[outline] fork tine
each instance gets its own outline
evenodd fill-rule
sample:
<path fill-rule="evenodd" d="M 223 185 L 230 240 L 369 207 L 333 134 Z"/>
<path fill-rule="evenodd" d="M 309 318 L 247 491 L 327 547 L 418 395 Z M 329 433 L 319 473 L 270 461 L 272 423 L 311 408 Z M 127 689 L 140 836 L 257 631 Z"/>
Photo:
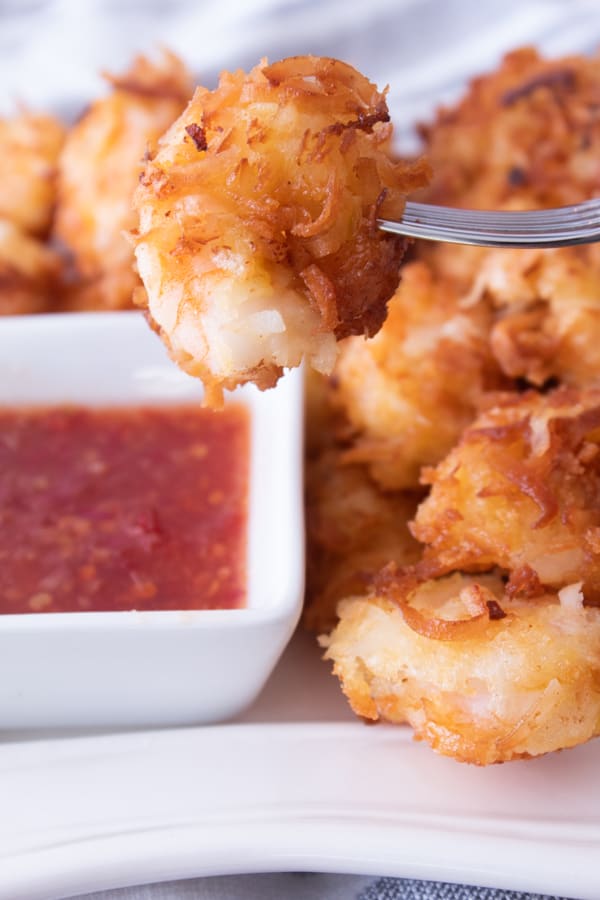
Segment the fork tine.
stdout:
<path fill-rule="evenodd" d="M 528 235 L 558 234 L 564 232 L 575 235 L 596 230 L 600 227 L 600 220 L 570 223 L 558 222 L 550 225 L 542 223 L 533 224 L 517 222 L 506 223 L 502 220 L 488 220 L 480 223 L 464 222 L 459 217 L 443 221 L 416 221 L 408 224 L 416 228 L 434 228 L 444 230 L 471 230 L 484 233 L 489 232 L 494 234 L 505 233 L 509 236 L 515 236 L 519 234 Z"/>
<path fill-rule="evenodd" d="M 403 217 L 405 221 L 428 221 L 453 222 L 460 218 L 461 223 L 467 223 L 479 226 L 488 222 L 498 222 L 499 218 L 506 224 L 512 224 L 520 226 L 528 223 L 535 224 L 562 224 L 566 222 L 585 222 L 598 221 L 600 217 L 600 201 L 595 200 L 578 205 L 548 210 L 518 211 L 503 211 L 493 212 L 481 210 L 467 210 L 413 203 L 407 203 Z"/>
<path fill-rule="evenodd" d="M 512 235 L 522 234 L 531 235 L 567 232 L 575 235 L 600 228 L 600 219 L 590 220 L 583 222 L 568 223 L 560 222 L 551 224 L 543 223 L 523 223 L 519 221 L 508 223 L 502 220 L 492 220 L 476 223 L 468 221 L 466 222 L 458 217 L 445 220 L 402 220 L 402 226 L 427 229 L 432 228 L 439 230 L 456 230 L 497 233 L 506 232 Z"/>
<path fill-rule="evenodd" d="M 472 232 L 449 231 L 445 233 L 437 233 L 431 230 L 403 229 L 398 230 L 388 226 L 396 224 L 387 222 L 378 227 L 387 232 L 393 232 L 417 239 L 486 247 L 491 248 L 521 249 L 530 248 L 550 249 L 591 243 L 600 240 L 600 229 L 590 233 L 575 237 L 571 235 L 567 236 L 522 237 L 494 236 L 490 234 L 479 234 Z"/>
<path fill-rule="evenodd" d="M 560 207 L 545 209 L 521 210 L 504 210 L 498 211 L 475 209 L 458 209 L 463 214 L 472 214 L 476 216 L 495 215 L 500 212 L 505 215 L 528 216 L 556 215 L 561 217 L 570 213 L 580 215 L 588 210 L 597 212 L 600 208 L 600 198 L 593 199 Z M 409 201 L 407 207 L 419 212 L 430 211 L 433 213 L 454 211 L 458 208 L 438 205 L 417 203 Z"/>
<path fill-rule="evenodd" d="M 382 230 L 416 238 L 495 247 L 556 247 L 600 241 L 600 198 L 579 204 L 550 210 L 507 211 L 467 210 L 407 202 L 401 222 L 377 221 Z"/>
<path fill-rule="evenodd" d="M 413 203 L 406 203 L 405 216 L 432 219 L 444 219 L 458 215 L 465 221 L 470 220 L 477 222 L 491 219 L 495 220 L 499 216 L 506 221 L 552 221 L 579 220 L 598 217 L 600 213 L 600 201 L 595 200 L 580 204 L 555 209 L 516 211 L 496 211 L 460 209 Z"/>
<path fill-rule="evenodd" d="M 402 219 L 402 225 L 419 228 L 428 228 L 432 227 L 438 229 L 488 231 L 495 233 L 502 231 L 507 231 L 511 233 L 538 234 L 567 230 L 574 233 L 578 233 L 600 227 L 600 218 L 572 222 L 540 222 L 493 220 L 477 221 L 467 220 L 458 217 L 452 218 L 432 220 L 420 218 L 416 219 Z"/>

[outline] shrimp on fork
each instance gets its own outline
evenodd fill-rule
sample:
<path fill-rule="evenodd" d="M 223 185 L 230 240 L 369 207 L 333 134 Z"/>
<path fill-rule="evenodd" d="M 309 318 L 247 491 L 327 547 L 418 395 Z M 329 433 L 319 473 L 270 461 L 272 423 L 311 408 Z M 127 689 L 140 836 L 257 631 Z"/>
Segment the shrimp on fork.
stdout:
<path fill-rule="evenodd" d="M 224 73 L 215 92 L 199 87 L 184 113 L 164 136 L 155 157 L 149 161 L 134 200 L 141 222 L 135 237 L 137 263 L 147 294 L 139 297 L 179 365 L 204 381 L 210 400 L 219 404 L 222 391 L 251 380 L 263 389 L 274 385 L 286 367 L 297 366 L 304 356 L 317 371 L 330 372 L 336 356 L 336 341 L 351 334 L 375 334 L 386 316 L 386 303 L 396 288 L 406 240 L 381 233 L 375 224 L 378 215 L 400 216 L 406 194 L 428 181 L 427 165 L 394 163 L 387 151 L 391 128 L 384 94 L 350 66 L 337 60 L 307 56 L 287 59 L 269 66 L 264 60 L 249 73 Z"/>

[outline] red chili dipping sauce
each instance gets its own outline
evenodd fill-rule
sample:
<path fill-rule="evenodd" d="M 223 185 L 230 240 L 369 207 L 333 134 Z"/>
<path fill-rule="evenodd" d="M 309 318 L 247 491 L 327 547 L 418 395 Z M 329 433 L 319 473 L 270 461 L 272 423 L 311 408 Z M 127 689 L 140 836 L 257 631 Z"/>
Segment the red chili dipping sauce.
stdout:
<path fill-rule="evenodd" d="M 86 408 L 0 409 L 0 613 L 237 608 L 245 604 L 249 463 L 249 414 L 243 406 L 231 405 L 219 413 L 193 406 L 98 409 Z"/>

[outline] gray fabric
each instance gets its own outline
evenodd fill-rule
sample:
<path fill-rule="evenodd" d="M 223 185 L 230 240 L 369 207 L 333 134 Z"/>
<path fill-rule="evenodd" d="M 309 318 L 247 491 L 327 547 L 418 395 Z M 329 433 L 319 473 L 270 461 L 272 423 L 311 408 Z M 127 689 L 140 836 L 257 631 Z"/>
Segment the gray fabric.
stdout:
<path fill-rule="evenodd" d="M 358 894 L 357 900 L 564 900 L 564 898 L 543 896 L 539 894 L 523 893 L 512 891 L 500 891 L 493 889 L 461 885 L 404 879 L 380 878 L 373 882 L 364 890 Z"/>

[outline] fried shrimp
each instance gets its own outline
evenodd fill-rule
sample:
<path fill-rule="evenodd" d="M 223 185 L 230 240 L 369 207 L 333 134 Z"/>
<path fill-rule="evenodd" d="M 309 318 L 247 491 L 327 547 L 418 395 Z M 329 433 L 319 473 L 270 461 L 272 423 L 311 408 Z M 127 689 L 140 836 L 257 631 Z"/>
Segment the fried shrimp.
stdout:
<path fill-rule="evenodd" d="M 330 447 L 308 462 L 306 485 L 307 500 L 306 509 L 308 548 L 308 600 L 304 621 L 311 630 L 321 631 L 335 624 L 337 601 L 352 593 L 363 590 L 371 577 L 390 561 L 405 565 L 416 562 L 421 549 L 408 530 L 408 523 L 415 511 L 418 498 L 413 493 L 382 493 L 371 480 L 365 466 L 343 463 L 340 448 Z"/>
<path fill-rule="evenodd" d="M 166 52 L 156 64 L 140 56 L 123 76 L 106 76 L 113 90 L 109 95 L 93 103 L 69 133 L 60 159 L 59 194 L 55 234 L 71 251 L 79 281 L 71 288 L 66 303 L 72 308 L 120 308 L 132 305 L 132 293 L 140 283 L 133 270 L 133 250 L 122 232 L 132 229 L 137 219 L 132 209 L 132 196 L 142 170 L 144 154 L 154 149 L 158 139 L 180 113 L 192 93 L 191 79 L 183 63 L 173 54 Z"/>
<path fill-rule="evenodd" d="M 328 389 L 328 379 L 311 369 L 306 370 L 306 414 L 307 428 L 305 438 L 306 461 L 305 473 L 307 549 L 307 592 L 304 623 L 311 630 L 318 633 L 335 626 L 337 601 L 351 593 L 364 590 L 365 586 L 380 569 L 391 561 L 401 565 L 415 564 L 420 556 L 420 547 L 408 530 L 408 522 L 414 516 L 420 495 L 413 492 L 383 492 L 372 479 L 365 465 L 346 462 L 345 455 L 347 424 L 342 413 L 331 405 L 331 395 Z"/>
<path fill-rule="evenodd" d="M 319 371 L 330 372 L 336 353 L 335 340 L 354 334 L 375 334 L 385 318 L 386 304 L 395 289 L 406 241 L 380 232 L 375 225 L 377 216 L 399 216 L 407 193 L 426 182 L 429 168 L 421 162 L 410 165 L 393 162 L 386 151 L 391 131 L 385 97 L 369 81 L 345 63 L 326 58 L 294 57 L 268 66 L 264 61 L 249 73 L 224 73 L 215 92 L 199 87 L 187 109 L 161 141 L 158 152 L 148 164 L 134 201 L 141 220 L 135 248 L 138 266 L 146 290 L 149 313 L 179 366 L 203 380 L 213 401 L 219 402 L 221 390 L 252 380 L 262 389 L 274 385 L 285 367 L 298 365 L 304 356 Z"/>
<path fill-rule="evenodd" d="M 543 396 L 534 392 L 505 398 L 505 403 L 486 411 L 465 431 L 459 443 L 436 468 L 426 473 L 425 479 L 432 487 L 429 495 L 420 506 L 411 530 L 426 546 L 423 557 L 442 572 L 456 570 L 477 572 L 498 566 L 509 575 L 508 592 L 536 597 L 547 587 L 557 589 L 574 582 L 582 582 L 586 601 L 599 602 L 600 598 L 600 391 L 562 388 Z"/>
<path fill-rule="evenodd" d="M 0 218 L 0 316 L 7 315 L 39 313 L 48 310 L 54 301 L 61 270 L 61 261 L 58 255 L 39 240 L 27 234 L 11 221 Z"/>
<path fill-rule="evenodd" d="M 486 254 L 465 303 L 483 303 L 486 309 L 491 305 L 495 308 L 494 323 L 490 333 L 490 348 L 499 365 L 508 376 L 522 378 L 539 387 L 551 378 L 573 386 L 587 386 L 600 382 L 600 245 L 589 245 L 552 251 L 493 251 Z"/>
<path fill-rule="evenodd" d="M 57 161 L 64 138 L 64 127 L 52 116 L 23 112 L 15 117 L 0 119 L 0 179 L 2 186 L 0 197 L 0 218 L 10 221 L 25 233 L 43 237 L 49 231 L 55 200 L 55 185 Z"/>
<path fill-rule="evenodd" d="M 370 340 L 356 337 L 343 342 L 335 370 L 333 397 L 356 430 L 355 438 L 346 455 L 346 460 L 366 463 L 374 479 L 385 489 L 412 488 L 418 486 L 421 467 L 438 463 L 457 441 L 462 431 L 472 420 L 485 389 L 498 385 L 498 372 L 489 349 L 490 316 L 485 305 L 480 303 L 469 309 L 461 308 L 456 290 L 448 279 L 436 277 L 424 262 L 412 262 L 404 266 L 401 284 L 389 304 L 388 316 L 380 332 Z"/>
<path fill-rule="evenodd" d="M 443 205 L 490 209 L 540 209 L 582 202 L 600 193 L 600 121 L 596 113 L 600 86 L 600 55 L 546 60 L 530 47 L 508 54 L 497 70 L 474 80 L 462 100 L 452 107 L 441 109 L 433 123 L 421 129 L 434 174 L 427 199 Z M 582 387 L 598 377 L 597 348 L 600 343 L 600 261 L 597 247 L 570 248 L 553 251 L 504 250 L 500 252 L 439 244 L 421 247 L 421 254 L 439 271 L 454 279 L 467 296 L 493 302 L 498 312 L 491 339 L 493 352 L 507 375 L 522 377 L 539 386 L 549 376 Z"/>
<path fill-rule="evenodd" d="M 508 53 L 497 70 L 473 80 L 464 96 L 454 107 L 442 108 L 431 125 L 420 127 L 435 175 L 429 194 L 436 202 L 473 208 L 499 208 L 519 202 L 522 207 L 551 207 L 580 202 L 594 195 L 600 186 L 600 121 L 597 115 L 598 92 L 600 83 L 600 56 L 573 56 L 546 61 L 531 47 Z"/>
<path fill-rule="evenodd" d="M 576 745 L 600 734 L 600 609 L 584 607 L 580 584 L 569 585 L 557 594 L 544 594 L 533 603 L 506 596 L 501 579 L 493 575 L 476 577 L 457 574 L 421 585 L 399 604 L 394 597 L 394 578 L 383 579 L 383 588 L 370 595 L 350 597 L 339 605 L 340 623 L 322 643 L 355 713 L 367 719 L 410 723 L 417 738 L 427 741 L 436 751 L 461 761 L 483 765 L 534 756 Z"/>
<path fill-rule="evenodd" d="M 64 138 L 64 127 L 52 116 L 23 112 L 15 117 L 0 119 L 0 177 L 3 187 L 0 198 L 0 315 L 37 313 L 49 309 L 55 298 L 61 267 L 60 257 L 43 242 L 50 227 L 56 196 L 56 170 L 58 157 Z"/>

